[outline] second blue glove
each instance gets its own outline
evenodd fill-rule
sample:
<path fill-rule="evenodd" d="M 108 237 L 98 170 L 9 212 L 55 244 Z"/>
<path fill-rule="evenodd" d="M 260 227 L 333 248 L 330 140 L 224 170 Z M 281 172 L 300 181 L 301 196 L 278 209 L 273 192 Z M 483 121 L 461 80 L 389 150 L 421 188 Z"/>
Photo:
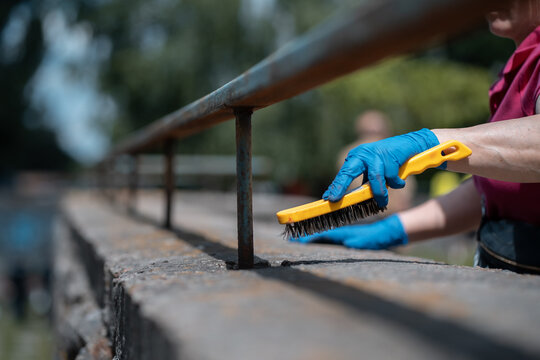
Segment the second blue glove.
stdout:
<path fill-rule="evenodd" d="M 363 225 L 354 225 L 341 227 L 313 235 L 297 238 L 291 238 L 290 241 L 304 243 L 330 243 L 342 245 L 352 248 L 361 249 L 381 250 L 393 246 L 408 244 L 408 237 L 398 216 L 393 215 L 384 219 L 374 223 Z"/>

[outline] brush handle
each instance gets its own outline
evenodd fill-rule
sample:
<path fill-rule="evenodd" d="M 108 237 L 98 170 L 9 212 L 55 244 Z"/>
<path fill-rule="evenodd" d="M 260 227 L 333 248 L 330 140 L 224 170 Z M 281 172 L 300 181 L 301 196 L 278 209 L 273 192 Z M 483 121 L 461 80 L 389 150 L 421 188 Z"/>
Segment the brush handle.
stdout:
<path fill-rule="evenodd" d="M 457 161 L 470 156 L 472 152 L 466 145 L 456 140 L 450 140 L 414 156 L 408 160 L 401 166 L 398 174 L 400 178 L 405 179 L 410 175 L 423 173 L 427 169 L 437 167 L 447 161 Z"/>

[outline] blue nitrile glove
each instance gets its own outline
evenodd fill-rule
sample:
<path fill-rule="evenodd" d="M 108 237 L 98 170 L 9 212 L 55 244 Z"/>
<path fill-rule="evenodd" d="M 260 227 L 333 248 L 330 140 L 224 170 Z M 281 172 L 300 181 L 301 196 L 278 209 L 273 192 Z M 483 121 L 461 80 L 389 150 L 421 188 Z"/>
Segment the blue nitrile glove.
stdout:
<path fill-rule="evenodd" d="M 386 184 L 392 188 L 403 188 L 406 182 L 398 176 L 400 166 L 413 156 L 439 144 L 437 137 L 431 130 L 425 128 L 418 131 L 392 137 L 371 143 L 363 144 L 350 151 L 344 164 L 327 190 L 323 195 L 323 199 L 335 202 L 340 200 L 344 195 L 352 180 L 364 173 L 364 181 L 369 181 L 375 200 L 380 207 L 385 207 L 388 202 L 388 195 Z M 446 162 L 438 168 L 446 168 Z"/>
<path fill-rule="evenodd" d="M 304 243 L 329 243 L 343 245 L 347 247 L 359 249 L 381 250 L 393 246 L 408 244 L 408 237 L 398 216 L 393 215 L 374 223 L 362 225 L 353 225 L 341 227 L 316 234 L 298 238 L 291 238 L 290 241 Z"/>

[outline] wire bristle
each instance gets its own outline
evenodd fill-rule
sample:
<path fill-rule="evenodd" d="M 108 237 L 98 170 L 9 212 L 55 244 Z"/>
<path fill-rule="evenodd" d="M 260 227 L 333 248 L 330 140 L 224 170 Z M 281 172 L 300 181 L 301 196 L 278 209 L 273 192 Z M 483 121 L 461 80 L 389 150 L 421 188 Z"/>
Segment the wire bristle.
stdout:
<path fill-rule="evenodd" d="M 386 210 L 386 207 L 380 209 L 375 200 L 372 198 L 363 202 L 349 206 L 345 208 L 319 216 L 294 223 L 286 224 L 285 229 L 283 234 L 286 239 L 292 238 L 296 238 L 336 228 L 354 223 L 361 219 L 378 213 Z"/>

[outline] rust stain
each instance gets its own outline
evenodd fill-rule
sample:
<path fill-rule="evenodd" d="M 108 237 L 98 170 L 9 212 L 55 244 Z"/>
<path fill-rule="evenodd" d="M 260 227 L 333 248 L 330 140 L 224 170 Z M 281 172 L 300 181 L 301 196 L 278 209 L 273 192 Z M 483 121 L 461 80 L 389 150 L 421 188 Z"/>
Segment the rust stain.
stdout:
<path fill-rule="evenodd" d="M 93 343 L 88 346 L 88 349 L 92 359 L 101 360 L 108 360 L 112 359 L 112 351 L 108 340 L 104 338 L 100 338 L 100 339 Z"/>

